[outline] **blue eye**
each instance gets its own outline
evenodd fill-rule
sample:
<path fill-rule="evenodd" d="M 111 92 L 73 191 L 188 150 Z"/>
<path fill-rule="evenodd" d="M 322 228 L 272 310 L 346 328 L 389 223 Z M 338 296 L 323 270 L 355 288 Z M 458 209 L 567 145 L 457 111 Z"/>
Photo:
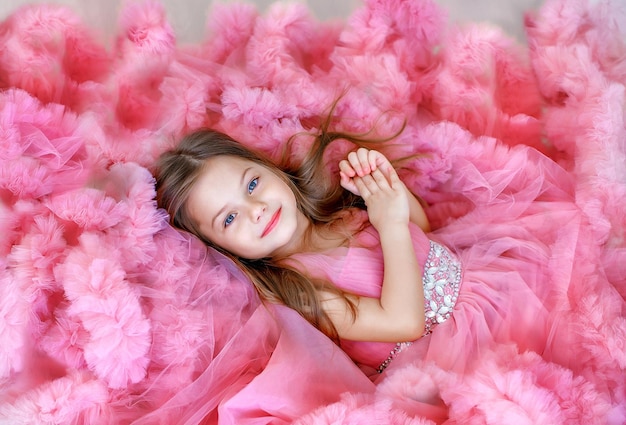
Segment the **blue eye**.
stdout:
<path fill-rule="evenodd" d="M 226 218 L 224 222 L 224 226 L 226 227 L 230 225 L 234 221 L 235 217 L 235 214 L 230 213 Z"/>
<path fill-rule="evenodd" d="M 251 194 L 254 190 L 258 184 L 258 178 L 255 178 L 249 182 L 248 187 L 248 193 Z"/>

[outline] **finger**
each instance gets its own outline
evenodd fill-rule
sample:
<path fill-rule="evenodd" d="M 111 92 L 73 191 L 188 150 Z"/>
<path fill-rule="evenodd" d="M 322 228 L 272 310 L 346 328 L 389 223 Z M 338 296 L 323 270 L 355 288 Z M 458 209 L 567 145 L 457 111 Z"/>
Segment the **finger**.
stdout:
<path fill-rule="evenodd" d="M 389 167 L 393 167 L 393 166 L 386 156 L 379 152 L 376 152 L 376 168 L 380 168 L 384 170 L 385 170 Z"/>
<path fill-rule="evenodd" d="M 381 159 L 385 159 L 383 155 L 379 152 L 374 150 L 370 150 L 368 153 L 368 160 L 370 167 L 371 170 L 373 171 L 377 169 L 379 164 L 378 164 Z"/>
<path fill-rule="evenodd" d="M 364 148 L 359 148 L 357 151 L 357 156 L 364 174 L 369 174 L 371 171 L 371 169 L 369 161 L 369 150 L 368 150 Z"/>
<path fill-rule="evenodd" d="M 391 188 L 391 183 L 380 169 L 375 169 L 371 174 L 377 185 L 381 188 Z"/>
<path fill-rule="evenodd" d="M 340 171 L 340 185 L 345 189 L 358 196 L 360 196 L 360 194 L 357 188 L 354 183 L 353 179 L 349 177 L 344 173 Z"/>
<path fill-rule="evenodd" d="M 377 169 L 381 171 L 387 178 L 391 183 L 391 179 L 390 177 L 392 173 L 396 173 L 396 171 L 392 164 L 383 156 L 376 161 L 378 161 L 378 165 Z"/>
<path fill-rule="evenodd" d="M 344 173 L 347 177 L 353 177 L 356 175 L 356 171 L 354 169 L 347 160 L 343 160 L 339 162 L 339 167 L 340 171 Z"/>
<path fill-rule="evenodd" d="M 371 193 L 365 182 L 364 182 L 362 178 L 358 177 L 357 177 L 353 179 L 355 185 L 359 192 L 361 197 L 365 199 L 372 195 L 371 194 Z"/>
<path fill-rule="evenodd" d="M 388 168 L 388 177 L 392 188 L 397 188 L 403 184 L 396 171 L 394 167 L 390 165 Z"/>
<path fill-rule="evenodd" d="M 391 187 L 388 182 L 384 181 L 380 183 L 370 174 L 369 174 L 360 178 L 364 184 L 367 188 L 370 194 L 372 195 L 383 190 L 387 190 Z"/>
<path fill-rule="evenodd" d="M 353 151 L 349 153 L 347 159 L 349 163 L 355 171 L 357 176 L 363 176 L 364 174 L 363 169 L 361 166 L 357 153 Z"/>
<path fill-rule="evenodd" d="M 343 185 L 349 182 L 349 177 L 342 171 L 339 172 L 340 178 L 340 183 Z"/>

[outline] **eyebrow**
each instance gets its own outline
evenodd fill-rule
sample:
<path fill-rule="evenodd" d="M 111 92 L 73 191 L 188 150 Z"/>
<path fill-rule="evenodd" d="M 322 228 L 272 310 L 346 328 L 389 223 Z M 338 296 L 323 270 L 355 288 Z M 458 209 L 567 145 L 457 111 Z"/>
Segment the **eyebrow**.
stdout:
<path fill-rule="evenodd" d="M 215 226 L 215 222 L 219 216 L 220 216 L 224 213 L 228 206 L 224 206 L 217 212 L 212 221 L 212 225 L 213 229 Z M 244 186 L 245 178 L 247 174 L 252 168 L 253 167 L 247 167 L 241 175 L 240 186 Z"/>

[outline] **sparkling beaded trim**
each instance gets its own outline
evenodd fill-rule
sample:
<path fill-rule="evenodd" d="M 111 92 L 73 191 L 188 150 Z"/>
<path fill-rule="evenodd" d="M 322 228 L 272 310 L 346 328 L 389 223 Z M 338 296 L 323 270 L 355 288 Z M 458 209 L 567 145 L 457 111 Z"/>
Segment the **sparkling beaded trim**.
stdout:
<path fill-rule="evenodd" d="M 458 298 L 462 276 L 462 270 L 460 262 L 446 247 L 430 240 L 430 248 L 427 260 L 424 266 L 423 281 L 425 308 L 425 329 L 424 336 L 432 333 L 433 327 L 447 320 L 450 316 Z M 388 356 L 377 369 L 380 374 L 402 350 L 411 345 L 411 342 L 397 343 Z"/>
<path fill-rule="evenodd" d="M 411 342 L 402 342 L 400 343 L 396 343 L 396 345 L 391 351 L 389 356 L 381 363 L 377 369 L 377 373 L 382 373 L 399 353 L 405 349 L 413 343 Z"/>
<path fill-rule="evenodd" d="M 430 249 L 427 261 L 424 267 L 423 280 L 425 304 L 425 314 L 426 318 L 424 335 L 430 334 L 435 325 L 442 323 L 450 317 L 457 300 L 460 288 L 461 280 L 461 263 L 447 248 L 435 242 L 430 241 Z"/>

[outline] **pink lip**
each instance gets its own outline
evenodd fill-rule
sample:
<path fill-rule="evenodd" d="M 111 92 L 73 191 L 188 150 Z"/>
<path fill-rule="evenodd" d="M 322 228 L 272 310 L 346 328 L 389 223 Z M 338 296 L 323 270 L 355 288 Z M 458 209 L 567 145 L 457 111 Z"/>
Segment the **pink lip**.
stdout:
<path fill-rule="evenodd" d="M 264 230 L 262 234 L 262 237 L 264 237 L 272 231 L 278 222 L 280 218 L 282 208 L 279 208 L 268 223 Z"/>

